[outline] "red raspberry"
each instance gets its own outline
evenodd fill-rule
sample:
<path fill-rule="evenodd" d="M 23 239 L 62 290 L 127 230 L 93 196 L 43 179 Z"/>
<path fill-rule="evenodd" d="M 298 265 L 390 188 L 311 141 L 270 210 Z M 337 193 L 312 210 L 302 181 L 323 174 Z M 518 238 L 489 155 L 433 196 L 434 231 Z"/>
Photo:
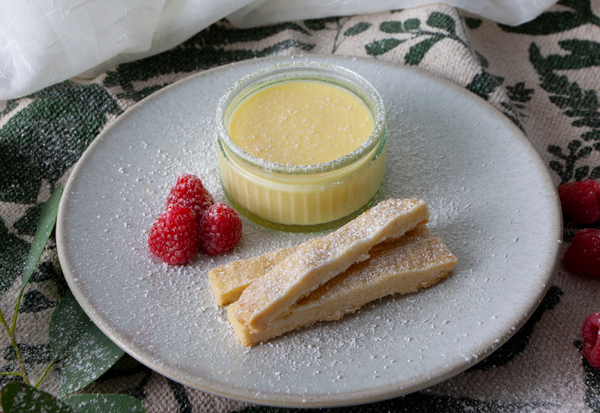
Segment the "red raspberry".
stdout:
<path fill-rule="evenodd" d="M 167 209 L 152 225 L 148 239 L 149 247 L 152 254 L 160 258 L 168 264 L 183 264 L 192 258 L 197 250 L 199 245 L 198 226 L 195 220 L 195 214 L 189 207 L 175 204 L 168 207 Z"/>
<path fill-rule="evenodd" d="M 203 250 L 208 254 L 213 255 L 226 252 L 231 250 L 236 246 L 240 239 L 242 234 L 242 223 L 240 218 L 236 211 L 228 205 L 223 203 L 217 203 L 208 208 L 201 220 L 200 227 L 200 243 Z"/>
<path fill-rule="evenodd" d="M 563 212 L 575 222 L 582 223 L 592 223 L 597 221 L 600 217 L 600 182 L 589 179 L 583 181 L 565 184 L 559 186 L 558 191 Z"/>
<path fill-rule="evenodd" d="M 582 338 L 584 342 L 583 347 L 583 355 L 593 367 L 600 369 L 600 344 L 599 337 L 600 313 L 591 313 L 585 320 L 582 327 Z"/>
<path fill-rule="evenodd" d="M 202 216 L 209 207 L 214 204 L 214 200 L 208 191 L 204 187 L 201 181 L 197 176 L 190 174 L 180 174 L 176 183 L 171 190 L 167 198 L 167 207 L 174 204 L 180 204 L 191 208 L 196 215 L 196 221 L 199 225 Z"/>
<path fill-rule="evenodd" d="M 588 228 L 580 231 L 576 234 L 571 245 L 566 250 L 564 256 L 564 262 L 567 269 L 580 274 L 591 276 L 596 276 L 600 277 L 600 230 Z"/>

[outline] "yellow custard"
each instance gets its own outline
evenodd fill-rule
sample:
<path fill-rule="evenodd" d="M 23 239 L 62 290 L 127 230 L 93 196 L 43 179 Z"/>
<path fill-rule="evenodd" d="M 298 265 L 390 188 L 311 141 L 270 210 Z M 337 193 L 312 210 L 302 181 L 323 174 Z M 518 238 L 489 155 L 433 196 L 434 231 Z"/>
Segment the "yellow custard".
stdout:
<path fill-rule="evenodd" d="M 245 216 L 262 225 L 281 230 L 299 232 L 319 231 L 343 225 L 371 206 L 379 194 L 385 177 L 387 139 L 384 107 L 379 94 L 368 82 L 353 72 L 333 65 L 314 63 L 278 64 L 253 73 L 237 82 L 222 99 L 217 110 L 217 143 L 219 167 L 224 192 L 233 206 Z"/>
<path fill-rule="evenodd" d="M 258 158 L 281 164 L 300 165 L 310 165 L 323 163 L 340 158 L 358 149 L 373 132 L 374 124 L 371 112 L 365 103 L 356 96 L 341 88 L 324 82 L 303 80 L 286 82 L 270 86 L 253 94 L 240 103 L 231 116 L 228 131 L 233 141 L 244 151 Z"/>

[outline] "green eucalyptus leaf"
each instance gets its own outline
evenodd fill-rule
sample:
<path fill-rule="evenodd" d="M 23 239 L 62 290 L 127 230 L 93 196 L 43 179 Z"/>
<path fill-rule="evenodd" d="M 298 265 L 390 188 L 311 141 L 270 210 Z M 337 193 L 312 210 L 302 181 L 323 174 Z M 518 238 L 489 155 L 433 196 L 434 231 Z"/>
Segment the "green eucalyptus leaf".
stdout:
<path fill-rule="evenodd" d="M 40 219 L 32 244 L 25 266 L 21 288 L 21 292 L 23 291 L 35 269 L 44 250 L 46 244 L 54 228 L 55 223 L 62 191 L 62 184 L 59 184 L 45 204 L 42 210 Z"/>
<path fill-rule="evenodd" d="M 60 373 L 59 392 L 62 397 L 81 389 L 94 381 L 98 378 L 117 362 L 122 356 L 125 353 L 92 323 L 73 347 L 65 360 Z"/>
<path fill-rule="evenodd" d="M 11 382 L 3 387 L 0 396 L 0 400 L 4 413 L 78 413 L 76 410 L 47 393 L 41 391 L 29 385 L 19 382 Z"/>
<path fill-rule="evenodd" d="M 107 412 L 114 413 L 135 413 L 146 412 L 142 402 L 134 397 L 124 395 L 112 394 L 83 394 L 81 395 L 75 395 L 65 398 L 63 402 L 73 407 L 79 413 L 103 413 Z"/>
<path fill-rule="evenodd" d="M 49 330 L 49 343 L 52 353 L 53 360 L 57 361 L 65 357 L 82 338 L 84 334 L 93 324 L 87 315 L 79 305 L 72 294 L 69 289 L 63 296 L 57 306 L 51 318 Z"/>
<path fill-rule="evenodd" d="M 354 36 L 359 34 L 365 31 L 370 28 L 372 24 L 368 22 L 360 22 L 355 25 L 351 27 L 347 30 L 344 33 L 345 36 Z"/>

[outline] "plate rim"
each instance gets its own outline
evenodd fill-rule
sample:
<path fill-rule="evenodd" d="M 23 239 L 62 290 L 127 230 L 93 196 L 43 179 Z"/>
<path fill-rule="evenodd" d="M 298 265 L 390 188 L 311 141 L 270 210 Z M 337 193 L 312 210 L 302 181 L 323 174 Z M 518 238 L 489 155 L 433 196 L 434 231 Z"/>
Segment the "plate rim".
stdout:
<path fill-rule="evenodd" d="M 393 398 L 415 392 L 434 385 L 457 375 L 483 360 L 509 340 L 526 322 L 533 314 L 552 285 L 560 259 L 560 245 L 563 230 L 562 217 L 557 191 L 551 177 L 550 170 L 527 136 L 508 117 L 489 102 L 459 85 L 441 76 L 418 68 L 387 61 L 365 57 L 342 55 L 314 54 L 297 54 L 285 56 L 272 56 L 235 62 L 208 69 L 179 80 L 163 88 L 126 109 L 117 119 L 103 129 L 83 153 L 71 171 L 60 202 L 56 225 L 56 240 L 58 256 L 65 279 L 74 296 L 83 309 L 98 328 L 129 355 L 144 365 L 162 375 L 187 386 L 218 396 L 252 404 L 290 408 L 321 408 L 351 406 L 376 402 Z M 462 363 L 455 363 L 427 372 L 437 378 L 422 381 L 411 386 L 400 388 L 392 384 L 374 389 L 361 390 L 344 393 L 311 395 L 309 401 L 298 395 L 290 395 L 261 391 L 262 398 L 253 397 L 258 392 L 231 385 L 227 386 L 222 383 L 216 383 L 211 379 L 202 378 L 203 385 L 192 382 L 187 378 L 174 375 L 161 366 L 137 353 L 129 352 L 130 346 L 114 334 L 106 323 L 95 313 L 96 309 L 89 305 L 85 296 L 78 288 L 73 279 L 66 250 L 66 213 L 70 189 L 80 170 L 85 168 L 85 161 L 90 158 L 106 136 L 128 118 L 154 100 L 176 88 L 217 71 L 225 71 L 235 66 L 255 64 L 260 61 L 270 65 L 274 62 L 290 61 L 308 59 L 361 61 L 388 66 L 396 69 L 409 71 L 443 85 L 480 104 L 492 116 L 500 120 L 523 145 L 543 176 L 542 187 L 548 186 L 556 201 L 553 206 L 549 205 L 555 218 L 556 228 L 552 228 L 556 242 L 553 250 L 547 255 L 555 259 L 550 259 L 541 266 L 540 273 L 550 274 L 545 280 L 545 286 L 536 299 L 529 304 L 528 310 L 515 319 L 514 329 L 507 331 L 501 336 L 495 336 L 499 341 L 496 347 L 480 344 L 472 351 L 475 356 Z M 436 370 L 441 370 L 439 375 L 434 374 Z M 264 398 L 265 394 L 274 397 Z"/>

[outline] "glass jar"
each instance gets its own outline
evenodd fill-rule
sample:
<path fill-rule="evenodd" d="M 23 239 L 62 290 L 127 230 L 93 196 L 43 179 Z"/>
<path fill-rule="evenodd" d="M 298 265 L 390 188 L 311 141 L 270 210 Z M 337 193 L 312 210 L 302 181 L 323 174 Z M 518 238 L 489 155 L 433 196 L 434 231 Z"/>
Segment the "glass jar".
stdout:
<path fill-rule="evenodd" d="M 341 226 L 369 208 L 377 198 L 383 185 L 385 176 L 387 132 L 385 110 L 381 97 L 371 84 L 355 73 L 345 68 L 323 63 L 293 62 L 270 66 L 247 75 L 234 84 L 225 94 L 218 105 L 216 119 L 218 161 L 223 189 L 230 203 L 242 214 L 258 224 L 274 229 L 293 232 L 307 232 L 320 231 Z M 233 113 L 242 101 L 258 91 L 282 82 L 291 81 L 316 81 L 339 87 L 357 97 L 370 109 L 374 122 L 373 132 L 360 147 L 345 156 L 323 163 L 308 165 L 293 165 L 276 163 L 255 157 L 241 149 L 231 138 L 228 132 L 228 126 Z"/>

